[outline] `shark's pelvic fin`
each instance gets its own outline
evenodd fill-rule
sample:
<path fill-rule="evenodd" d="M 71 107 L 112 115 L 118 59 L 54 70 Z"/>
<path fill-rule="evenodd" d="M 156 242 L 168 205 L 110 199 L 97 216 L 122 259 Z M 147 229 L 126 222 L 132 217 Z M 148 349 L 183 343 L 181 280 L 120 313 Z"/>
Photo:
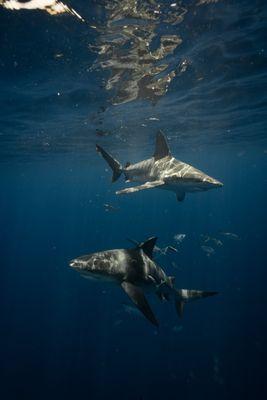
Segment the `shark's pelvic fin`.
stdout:
<path fill-rule="evenodd" d="M 158 326 L 160 326 L 159 325 L 147 301 L 142 290 L 138 287 L 129 282 L 124 281 L 121 285 L 123 289 L 137 307 L 143 314 L 153 325 Z"/>
<path fill-rule="evenodd" d="M 176 195 L 177 201 L 182 202 L 185 198 L 185 192 L 180 192 L 176 193 Z"/>
<path fill-rule="evenodd" d="M 157 239 L 157 237 L 151 237 L 142 243 L 138 245 L 138 248 L 143 250 L 143 251 L 151 260 L 153 257 L 153 253 L 154 247 L 156 243 Z"/>
<path fill-rule="evenodd" d="M 159 131 L 156 137 L 156 143 L 154 157 L 155 160 L 158 160 L 165 157 L 170 155 L 170 152 L 168 144 L 164 135 L 162 131 Z"/>
<path fill-rule="evenodd" d="M 112 182 L 114 182 L 119 178 L 121 174 L 123 169 L 120 163 L 102 148 L 101 146 L 97 145 L 96 144 L 96 149 L 102 156 L 107 162 L 112 170 L 113 171 Z"/>
<path fill-rule="evenodd" d="M 176 300 L 175 303 L 175 305 L 177 313 L 181 319 L 183 317 L 184 307 L 185 302 L 183 301 Z"/>
<path fill-rule="evenodd" d="M 170 299 L 170 298 L 168 293 L 156 292 L 156 293 L 162 303 L 164 301 L 169 301 Z"/>
<path fill-rule="evenodd" d="M 161 186 L 165 184 L 165 182 L 161 180 L 157 180 L 157 181 L 146 182 L 145 184 L 140 185 L 133 187 L 132 187 L 117 191 L 116 194 L 127 194 L 136 192 L 142 190 L 155 188 L 159 186 Z"/>

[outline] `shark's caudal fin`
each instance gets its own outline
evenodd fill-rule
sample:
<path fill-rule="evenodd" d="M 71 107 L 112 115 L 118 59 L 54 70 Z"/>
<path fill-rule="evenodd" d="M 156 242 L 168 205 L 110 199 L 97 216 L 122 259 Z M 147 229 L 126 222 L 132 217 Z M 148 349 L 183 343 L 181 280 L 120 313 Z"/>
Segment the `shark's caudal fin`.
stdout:
<path fill-rule="evenodd" d="M 112 170 L 113 171 L 112 182 L 115 182 L 120 176 L 123 170 L 122 165 L 114 158 L 101 147 L 102 146 L 96 145 L 96 149 L 102 156 L 107 162 Z"/>
<path fill-rule="evenodd" d="M 177 313 L 181 318 L 183 315 L 184 307 L 185 303 L 202 298 L 213 296 L 217 294 L 218 294 L 218 292 L 212 291 L 205 291 L 193 290 L 181 289 L 176 291 L 175 305 Z"/>
<path fill-rule="evenodd" d="M 154 157 L 155 160 L 158 160 L 165 157 L 171 155 L 167 141 L 162 131 L 159 131 L 156 137 L 156 143 Z"/>

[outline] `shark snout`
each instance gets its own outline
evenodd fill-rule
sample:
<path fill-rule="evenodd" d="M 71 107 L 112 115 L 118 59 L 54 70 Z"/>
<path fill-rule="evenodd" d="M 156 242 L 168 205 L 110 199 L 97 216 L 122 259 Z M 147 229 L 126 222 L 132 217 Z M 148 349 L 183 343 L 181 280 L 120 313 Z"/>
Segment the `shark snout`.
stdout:
<path fill-rule="evenodd" d="M 213 179 L 213 183 L 212 181 L 213 186 L 218 187 L 223 187 L 223 183 L 215 179 Z"/>
<path fill-rule="evenodd" d="M 80 264 L 78 260 L 76 259 L 74 259 L 69 262 L 69 266 L 74 269 L 78 269 L 80 268 Z"/>
<path fill-rule="evenodd" d="M 223 183 L 216 179 L 211 177 L 206 177 L 204 180 L 204 182 L 210 186 L 210 188 L 218 188 L 223 186 Z"/>

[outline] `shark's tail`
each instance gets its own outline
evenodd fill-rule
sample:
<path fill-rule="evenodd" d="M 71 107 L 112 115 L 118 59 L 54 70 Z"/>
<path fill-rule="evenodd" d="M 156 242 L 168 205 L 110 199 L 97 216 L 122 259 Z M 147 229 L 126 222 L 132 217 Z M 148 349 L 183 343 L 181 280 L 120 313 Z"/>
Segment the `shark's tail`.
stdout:
<path fill-rule="evenodd" d="M 194 300 L 211 296 L 218 294 L 218 292 L 212 291 L 201 291 L 197 290 L 179 289 L 180 290 L 176 290 L 175 304 L 176 310 L 179 316 L 182 317 L 183 315 L 184 307 L 185 303 L 190 302 Z"/>
<path fill-rule="evenodd" d="M 113 171 L 112 182 L 114 182 L 120 177 L 122 172 L 123 172 L 123 168 L 121 164 L 114 158 L 101 147 L 98 145 L 96 145 L 96 149 L 102 156 L 106 161 L 112 170 Z"/>

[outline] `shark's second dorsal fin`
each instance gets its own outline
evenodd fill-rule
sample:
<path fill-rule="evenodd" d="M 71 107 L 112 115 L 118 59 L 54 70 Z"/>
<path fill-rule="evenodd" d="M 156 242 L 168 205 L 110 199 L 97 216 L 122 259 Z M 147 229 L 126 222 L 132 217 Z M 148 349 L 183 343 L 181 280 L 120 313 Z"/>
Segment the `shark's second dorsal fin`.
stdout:
<path fill-rule="evenodd" d="M 157 134 L 156 139 L 156 143 L 154 156 L 155 160 L 158 160 L 165 157 L 170 155 L 170 152 L 168 144 L 164 135 L 162 131 L 160 130 Z"/>
<path fill-rule="evenodd" d="M 143 250 L 143 251 L 148 257 L 152 259 L 153 257 L 153 250 L 157 240 L 157 237 L 151 237 L 144 242 L 138 245 L 138 248 Z"/>

